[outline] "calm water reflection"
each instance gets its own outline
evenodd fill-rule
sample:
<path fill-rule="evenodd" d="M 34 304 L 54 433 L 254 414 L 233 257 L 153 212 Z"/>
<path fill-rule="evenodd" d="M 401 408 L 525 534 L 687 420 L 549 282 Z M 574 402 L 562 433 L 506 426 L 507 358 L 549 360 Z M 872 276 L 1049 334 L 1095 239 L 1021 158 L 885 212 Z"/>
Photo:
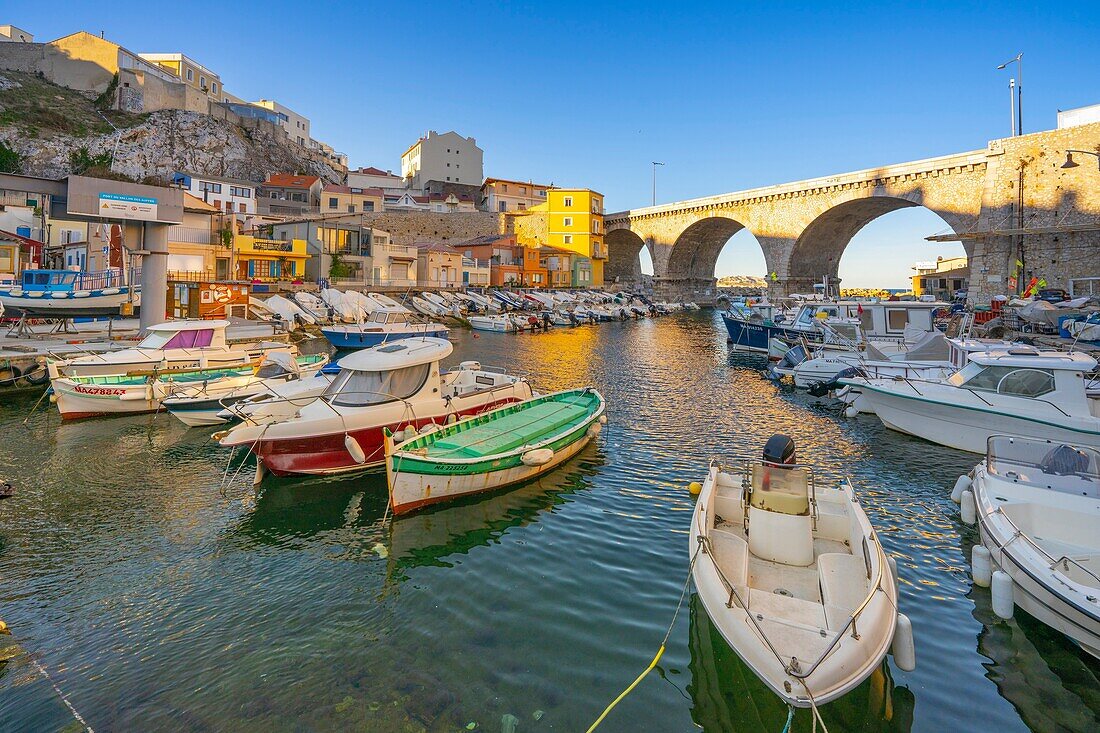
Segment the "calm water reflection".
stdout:
<path fill-rule="evenodd" d="M 663 636 L 687 569 L 687 525 L 693 503 L 683 485 L 702 476 L 709 457 L 757 451 L 767 435 L 781 430 L 795 437 L 802 460 L 817 464 L 824 481 L 850 474 L 902 575 L 902 602 L 917 634 L 918 670 L 907 675 L 887 665 L 860 689 L 822 711 L 832 731 L 1085 730 L 1100 728 L 1097 665 L 1029 618 L 1007 623 L 993 620 L 986 591 L 969 589 L 966 559 L 974 534 L 960 525 L 947 491 L 975 458 L 888 432 L 873 418 L 840 419 L 831 404 L 771 386 L 754 358 L 728 354 L 716 315 L 704 313 L 522 336 L 455 332 L 454 362 L 472 358 L 528 374 L 539 390 L 597 385 L 608 400 L 610 424 L 598 444 L 541 483 L 384 524 L 384 478 L 273 480 L 256 496 L 247 466 L 224 493 L 219 490 L 227 456 L 202 430 L 188 430 L 167 416 L 142 416 L 60 425 L 55 412 L 40 411 L 20 425 L 34 400 L 21 398 L 0 407 L 0 475 L 16 483 L 18 496 L 0 505 L 0 614 L 17 632 L 13 640 L 42 664 L 96 730 L 457 730 L 474 721 L 482 731 L 499 731 L 505 716 L 516 716 L 519 730 L 581 731 L 646 664 Z M 659 669 L 619 706 L 600 731 L 781 730 L 786 710 L 729 651 L 693 597 L 681 615 Z M 0 730 L 62 730 L 73 718 L 25 654 L 0 664 Z M 809 729 L 809 716 L 799 714 L 795 729 Z"/>

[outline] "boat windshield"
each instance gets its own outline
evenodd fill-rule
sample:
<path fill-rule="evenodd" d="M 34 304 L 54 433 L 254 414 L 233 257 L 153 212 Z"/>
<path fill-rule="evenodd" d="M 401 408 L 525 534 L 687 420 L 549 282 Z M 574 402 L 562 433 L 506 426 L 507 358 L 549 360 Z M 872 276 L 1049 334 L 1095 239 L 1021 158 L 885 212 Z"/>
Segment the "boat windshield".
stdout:
<path fill-rule="evenodd" d="M 388 371 L 366 371 L 343 369 L 326 389 L 321 397 L 334 405 L 360 407 L 374 405 L 408 398 L 420 391 L 427 379 L 432 364 L 424 364 Z"/>
<path fill-rule="evenodd" d="M 951 376 L 947 381 L 955 387 L 964 386 L 968 389 L 1025 397 L 1038 397 L 1055 390 L 1055 379 L 1052 371 L 1030 367 L 1019 367 L 992 365 L 983 365 L 976 362 L 972 362 Z"/>
<path fill-rule="evenodd" d="M 214 329 L 193 329 L 195 330 L 169 331 L 153 331 L 139 343 L 137 348 L 150 349 L 169 349 L 206 347 L 212 343 Z"/>
<path fill-rule="evenodd" d="M 1100 498 L 1100 452 L 1093 448 L 1038 439 L 1007 436 L 992 436 L 987 443 L 986 467 L 989 473 L 1011 482 L 1096 498 Z"/>

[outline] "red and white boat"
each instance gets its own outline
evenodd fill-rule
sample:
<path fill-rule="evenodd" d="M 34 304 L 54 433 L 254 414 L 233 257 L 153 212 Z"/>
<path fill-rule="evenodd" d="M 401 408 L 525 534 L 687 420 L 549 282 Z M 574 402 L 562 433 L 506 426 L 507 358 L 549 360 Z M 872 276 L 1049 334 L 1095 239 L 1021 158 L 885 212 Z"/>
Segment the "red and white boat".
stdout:
<path fill-rule="evenodd" d="M 383 428 L 412 438 L 412 433 L 533 397 L 533 393 L 526 379 L 507 374 L 498 369 L 484 368 L 477 362 L 463 362 L 457 369 L 443 373 L 439 363 L 453 352 L 453 346 L 445 339 L 418 336 L 354 352 L 337 362 L 342 369 L 322 395 L 284 419 L 260 423 L 247 421 L 214 437 L 225 447 L 246 446 L 257 458 L 257 482 L 267 470 L 277 475 L 343 473 L 381 465 L 385 460 Z"/>

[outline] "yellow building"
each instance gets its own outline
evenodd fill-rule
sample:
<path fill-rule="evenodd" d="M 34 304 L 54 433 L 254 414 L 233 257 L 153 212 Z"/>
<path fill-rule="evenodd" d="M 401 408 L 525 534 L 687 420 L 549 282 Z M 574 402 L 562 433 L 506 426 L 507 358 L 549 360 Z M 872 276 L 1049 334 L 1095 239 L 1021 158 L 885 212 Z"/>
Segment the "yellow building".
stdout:
<path fill-rule="evenodd" d="M 577 254 L 591 259 L 592 287 L 603 287 L 603 273 L 607 252 L 604 236 L 603 207 L 603 195 L 589 189 L 550 189 L 547 193 L 547 201 L 513 217 L 513 227 L 519 244 L 529 247 L 549 247 Z"/>
<path fill-rule="evenodd" d="M 321 213 L 362 213 L 383 212 L 385 192 L 379 188 L 366 188 L 352 187 L 334 184 L 327 184 L 322 188 L 320 209 Z"/>
<path fill-rule="evenodd" d="M 915 264 L 913 269 L 918 273 L 912 276 L 912 292 L 914 296 L 931 295 L 938 299 L 951 300 L 959 290 L 966 290 L 970 273 L 966 256 L 947 258 L 941 256 L 934 262 L 924 262 Z"/>
<path fill-rule="evenodd" d="M 181 53 L 141 53 L 141 58 L 170 72 L 181 82 L 211 97 L 216 101 L 222 101 L 223 93 L 220 75 Z"/>
<path fill-rule="evenodd" d="M 305 278 L 306 264 L 310 257 L 306 241 L 301 239 L 282 240 L 258 238 L 250 235 L 236 234 L 234 238 L 234 247 L 236 279 L 268 282 L 280 280 L 291 280 Z"/>

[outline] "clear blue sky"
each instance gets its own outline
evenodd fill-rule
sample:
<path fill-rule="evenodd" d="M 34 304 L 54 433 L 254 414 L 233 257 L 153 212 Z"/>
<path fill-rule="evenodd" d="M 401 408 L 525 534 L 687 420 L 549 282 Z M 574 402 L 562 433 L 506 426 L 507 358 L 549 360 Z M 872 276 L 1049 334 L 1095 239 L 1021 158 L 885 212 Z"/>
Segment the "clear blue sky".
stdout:
<path fill-rule="evenodd" d="M 1096 1 L 1064 3 L 818 3 L 614 4 L 558 2 L 517 3 L 181 3 L 27 3 L 11 6 L 3 18 L 46 40 L 81 29 L 99 32 L 137 52 L 184 52 L 220 73 L 227 89 L 245 99 L 274 98 L 312 118 L 314 136 L 349 154 L 352 164 L 399 168 L 399 154 L 425 130 L 455 130 L 476 138 L 485 151 L 485 174 L 589 187 L 605 192 L 610 210 L 649 204 L 651 160 L 668 163 L 658 174 L 658 201 L 676 200 L 979 148 L 1009 131 L 1008 74 L 993 68 L 1022 50 L 1025 54 L 1025 131 L 1053 128 L 1056 110 L 1100 102 L 1100 11 Z M 961 247 L 935 247 L 921 238 L 946 226 L 930 212 L 909 210 L 883 217 L 856 236 L 840 267 L 848 285 L 901 285 L 913 261 L 961 251 Z M 764 270 L 758 250 L 734 243 L 719 261 L 719 274 Z"/>

